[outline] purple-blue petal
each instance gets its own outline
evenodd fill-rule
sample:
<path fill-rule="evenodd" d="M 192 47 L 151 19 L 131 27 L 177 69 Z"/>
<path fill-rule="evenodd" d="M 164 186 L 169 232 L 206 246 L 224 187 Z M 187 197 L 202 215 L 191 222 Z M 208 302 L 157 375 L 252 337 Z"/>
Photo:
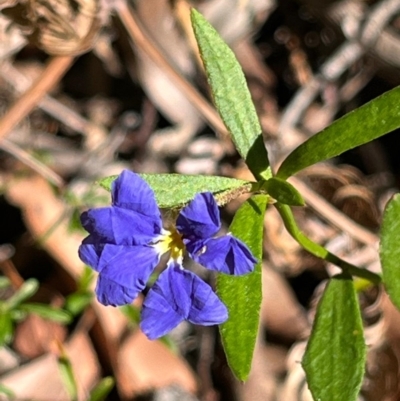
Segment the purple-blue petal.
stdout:
<path fill-rule="evenodd" d="M 120 207 L 111 206 L 89 210 L 81 214 L 81 222 L 83 227 L 100 243 L 106 243 L 126 245 L 138 245 L 150 243 L 161 231 L 161 219 L 157 221 L 155 218 L 150 218 L 139 213 L 128 209 L 124 209 Z"/>
<path fill-rule="evenodd" d="M 129 304 L 137 297 L 138 293 L 137 289 L 123 286 L 106 277 L 105 277 L 100 274 L 97 283 L 95 291 L 99 302 L 106 306 L 119 306 Z"/>
<path fill-rule="evenodd" d="M 98 267 L 100 259 L 104 246 L 104 244 L 97 244 L 92 235 L 90 235 L 84 239 L 78 250 L 78 254 L 80 258 L 86 265 L 91 266 L 95 270 L 99 272 Z"/>
<path fill-rule="evenodd" d="M 146 246 L 128 246 L 107 244 L 100 246 L 87 243 L 80 246 L 80 254 L 88 255 L 93 258 L 96 266 L 89 264 L 99 272 L 98 283 L 97 281 L 96 292 L 99 302 L 105 305 L 110 305 L 117 306 L 131 303 L 144 288 L 151 274 L 159 261 L 159 256 L 154 248 Z"/>
<path fill-rule="evenodd" d="M 149 339 L 153 340 L 165 335 L 173 329 L 184 320 L 183 316 L 175 311 L 172 307 L 170 303 L 163 294 L 152 289 L 147 295 L 142 308 L 140 328 Z"/>
<path fill-rule="evenodd" d="M 185 243 L 188 241 L 192 241 L 200 239 L 205 239 L 211 237 L 217 233 L 221 227 L 220 216 L 217 204 L 212 194 L 208 192 L 196 194 L 194 199 L 184 208 L 181 211 L 177 219 L 176 226 L 179 233 L 183 235 Z"/>
<path fill-rule="evenodd" d="M 142 311 L 141 329 L 150 339 L 154 339 L 166 334 L 184 319 L 196 324 L 203 325 L 211 325 L 223 323 L 228 317 L 228 313 L 226 307 L 217 296 L 209 285 L 194 274 L 175 265 L 167 268 L 160 276 L 146 297 Z"/>
<path fill-rule="evenodd" d="M 226 235 L 218 238 L 205 240 L 200 243 L 193 244 L 192 248 L 188 247 L 188 251 L 192 259 L 206 268 L 227 274 L 236 275 L 240 275 L 252 272 L 257 261 L 247 246 L 241 241 L 231 235 Z"/>
<path fill-rule="evenodd" d="M 156 202 L 154 193 L 150 186 L 138 175 L 128 170 L 124 170 L 112 184 L 111 191 L 113 205 L 132 210 L 134 211 L 155 219 L 161 221 L 161 217 L 159 209 Z"/>
<path fill-rule="evenodd" d="M 107 278 L 122 286 L 133 289 L 139 292 L 143 290 L 151 274 L 159 262 L 160 256 L 153 247 L 143 246 L 130 246 L 106 244 L 101 255 L 98 266 L 98 270 L 102 276 Z"/>

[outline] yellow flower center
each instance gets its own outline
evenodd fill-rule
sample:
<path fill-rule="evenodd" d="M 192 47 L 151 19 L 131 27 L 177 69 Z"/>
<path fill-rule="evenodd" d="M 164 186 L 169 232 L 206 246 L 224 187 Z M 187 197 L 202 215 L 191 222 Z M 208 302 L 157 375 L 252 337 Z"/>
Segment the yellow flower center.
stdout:
<path fill-rule="evenodd" d="M 157 248 L 160 254 L 164 254 L 170 251 L 170 258 L 181 261 L 183 259 L 183 255 L 185 250 L 185 246 L 182 240 L 182 235 L 178 233 L 178 232 L 174 227 L 169 231 L 165 230 L 165 234 L 162 235 L 154 246 Z"/>

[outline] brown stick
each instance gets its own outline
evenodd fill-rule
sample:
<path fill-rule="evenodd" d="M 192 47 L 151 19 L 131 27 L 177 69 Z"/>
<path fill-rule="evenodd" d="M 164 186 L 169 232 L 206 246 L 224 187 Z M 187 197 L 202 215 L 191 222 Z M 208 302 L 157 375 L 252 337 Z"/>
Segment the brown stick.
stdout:
<path fill-rule="evenodd" d="M 225 126 L 217 112 L 205 98 L 183 77 L 173 68 L 155 44 L 144 32 L 140 25 L 136 16 L 133 11 L 127 6 L 126 1 L 119 1 L 116 10 L 119 17 L 137 47 L 149 56 L 153 62 L 163 70 L 169 77 L 182 91 L 212 128 L 221 136 L 223 140 L 227 140 L 230 136 Z"/>
<path fill-rule="evenodd" d="M 299 179 L 295 177 L 291 177 L 289 180 L 300 192 L 309 206 L 324 219 L 326 220 L 336 227 L 362 243 L 372 247 L 376 249 L 379 241 L 377 235 L 358 224 L 344 214 L 320 196 Z"/>
<path fill-rule="evenodd" d="M 73 62 L 73 57 L 69 56 L 58 56 L 56 57 L 52 57 L 39 78 L 31 86 L 9 109 L 0 121 L 0 140 L 6 136 L 14 127 L 34 109 L 39 102 L 59 81 Z"/>

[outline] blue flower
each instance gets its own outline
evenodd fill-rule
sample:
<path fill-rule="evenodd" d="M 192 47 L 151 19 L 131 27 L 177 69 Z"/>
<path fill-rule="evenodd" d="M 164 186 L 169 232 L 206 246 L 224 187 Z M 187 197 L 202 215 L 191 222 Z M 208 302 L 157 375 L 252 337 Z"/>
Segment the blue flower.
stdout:
<path fill-rule="evenodd" d="M 215 237 L 221 227 L 220 217 L 218 207 L 211 193 L 200 193 L 180 212 L 174 228 L 163 229 L 161 216 L 152 190 L 144 180 L 135 173 L 125 170 L 112 184 L 112 206 L 89 210 L 81 215 L 82 225 L 90 234 L 82 243 L 79 249 L 79 257 L 99 273 L 96 289 L 97 298 L 102 304 L 117 306 L 131 303 L 143 289 L 163 254 L 168 253 L 169 257 L 166 268 L 159 276 L 156 282 L 146 296 L 142 310 L 141 329 L 151 339 L 158 338 L 168 332 L 183 320 L 187 320 L 195 324 L 207 325 L 220 324 L 228 318 L 227 309 L 209 285 L 193 273 L 183 268 L 183 258 L 186 253 L 195 261 L 209 269 L 228 274 L 239 275 L 253 271 L 256 260 L 244 243 L 229 234 L 221 237 Z"/>

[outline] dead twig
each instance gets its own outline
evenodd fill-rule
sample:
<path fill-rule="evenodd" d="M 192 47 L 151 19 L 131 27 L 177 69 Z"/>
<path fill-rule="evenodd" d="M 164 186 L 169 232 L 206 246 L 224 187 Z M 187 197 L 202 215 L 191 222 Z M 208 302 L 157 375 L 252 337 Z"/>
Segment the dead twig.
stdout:
<path fill-rule="evenodd" d="M 20 148 L 16 145 L 4 138 L 0 143 L 0 149 L 1 149 L 10 154 L 23 163 L 42 176 L 52 184 L 61 189 L 64 185 L 64 181 L 61 177 L 48 167 L 27 152 Z"/>
<path fill-rule="evenodd" d="M 320 91 L 326 82 L 332 82 L 336 80 L 352 65 L 376 44 L 385 26 L 390 20 L 400 9 L 400 2 L 397 0 L 387 0 L 380 3 L 376 6 L 368 13 L 366 21 L 359 36 L 352 38 L 341 46 L 321 67 L 319 72 L 306 84 L 301 87 L 284 111 L 278 132 L 284 132 L 290 129 L 296 125 L 305 111 L 313 101 Z"/>
<path fill-rule="evenodd" d="M 38 107 L 54 118 L 61 122 L 73 130 L 84 135 L 89 135 L 92 129 L 105 131 L 105 129 L 83 117 L 79 114 L 56 99 L 49 95 L 45 95 L 38 103 Z M 0 65 L 0 76 L 6 81 L 13 86 L 14 89 L 19 93 L 25 92 L 32 84 L 29 78 L 21 73 L 9 62 L 5 62 Z"/>
<path fill-rule="evenodd" d="M 217 112 L 203 96 L 183 77 L 176 71 L 166 59 L 157 46 L 145 33 L 139 22 L 137 17 L 132 9 L 130 9 L 124 0 L 117 1 L 116 10 L 120 19 L 137 47 L 150 57 L 153 62 L 162 69 L 181 90 L 192 103 L 203 117 L 217 133 L 221 136 L 225 143 L 232 147 L 229 134 L 225 126 Z"/>
<path fill-rule="evenodd" d="M 9 244 L 5 244 L 0 246 L 0 269 L 3 273 L 10 281 L 15 291 L 23 285 L 24 281 L 13 263 L 11 259 L 15 251 L 14 247 Z"/>
<path fill-rule="evenodd" d="M 70 56 L 57 56 L 51 58 L 48 64 L 41 75 L 33 84 L 10 108 L 3 116 L 0 121 L 0 140 L 6 136 L 12 129 L 36 107 L 40 101 L 59 81 L 71 65 L 74 58 Z"/>
<path fill-rule="evenodd" d="M 296 177 L 291 177 L 290 180 L 293 185 L 297 188 L 304 198 L 307 204 L 318 214 L 334 226 L 341 230 L 360 242 L 372 247 L 376 249 L 379 240 L 376 235 L 355 222 L 337 209 L 311 189 L 304 183 Z"/>

